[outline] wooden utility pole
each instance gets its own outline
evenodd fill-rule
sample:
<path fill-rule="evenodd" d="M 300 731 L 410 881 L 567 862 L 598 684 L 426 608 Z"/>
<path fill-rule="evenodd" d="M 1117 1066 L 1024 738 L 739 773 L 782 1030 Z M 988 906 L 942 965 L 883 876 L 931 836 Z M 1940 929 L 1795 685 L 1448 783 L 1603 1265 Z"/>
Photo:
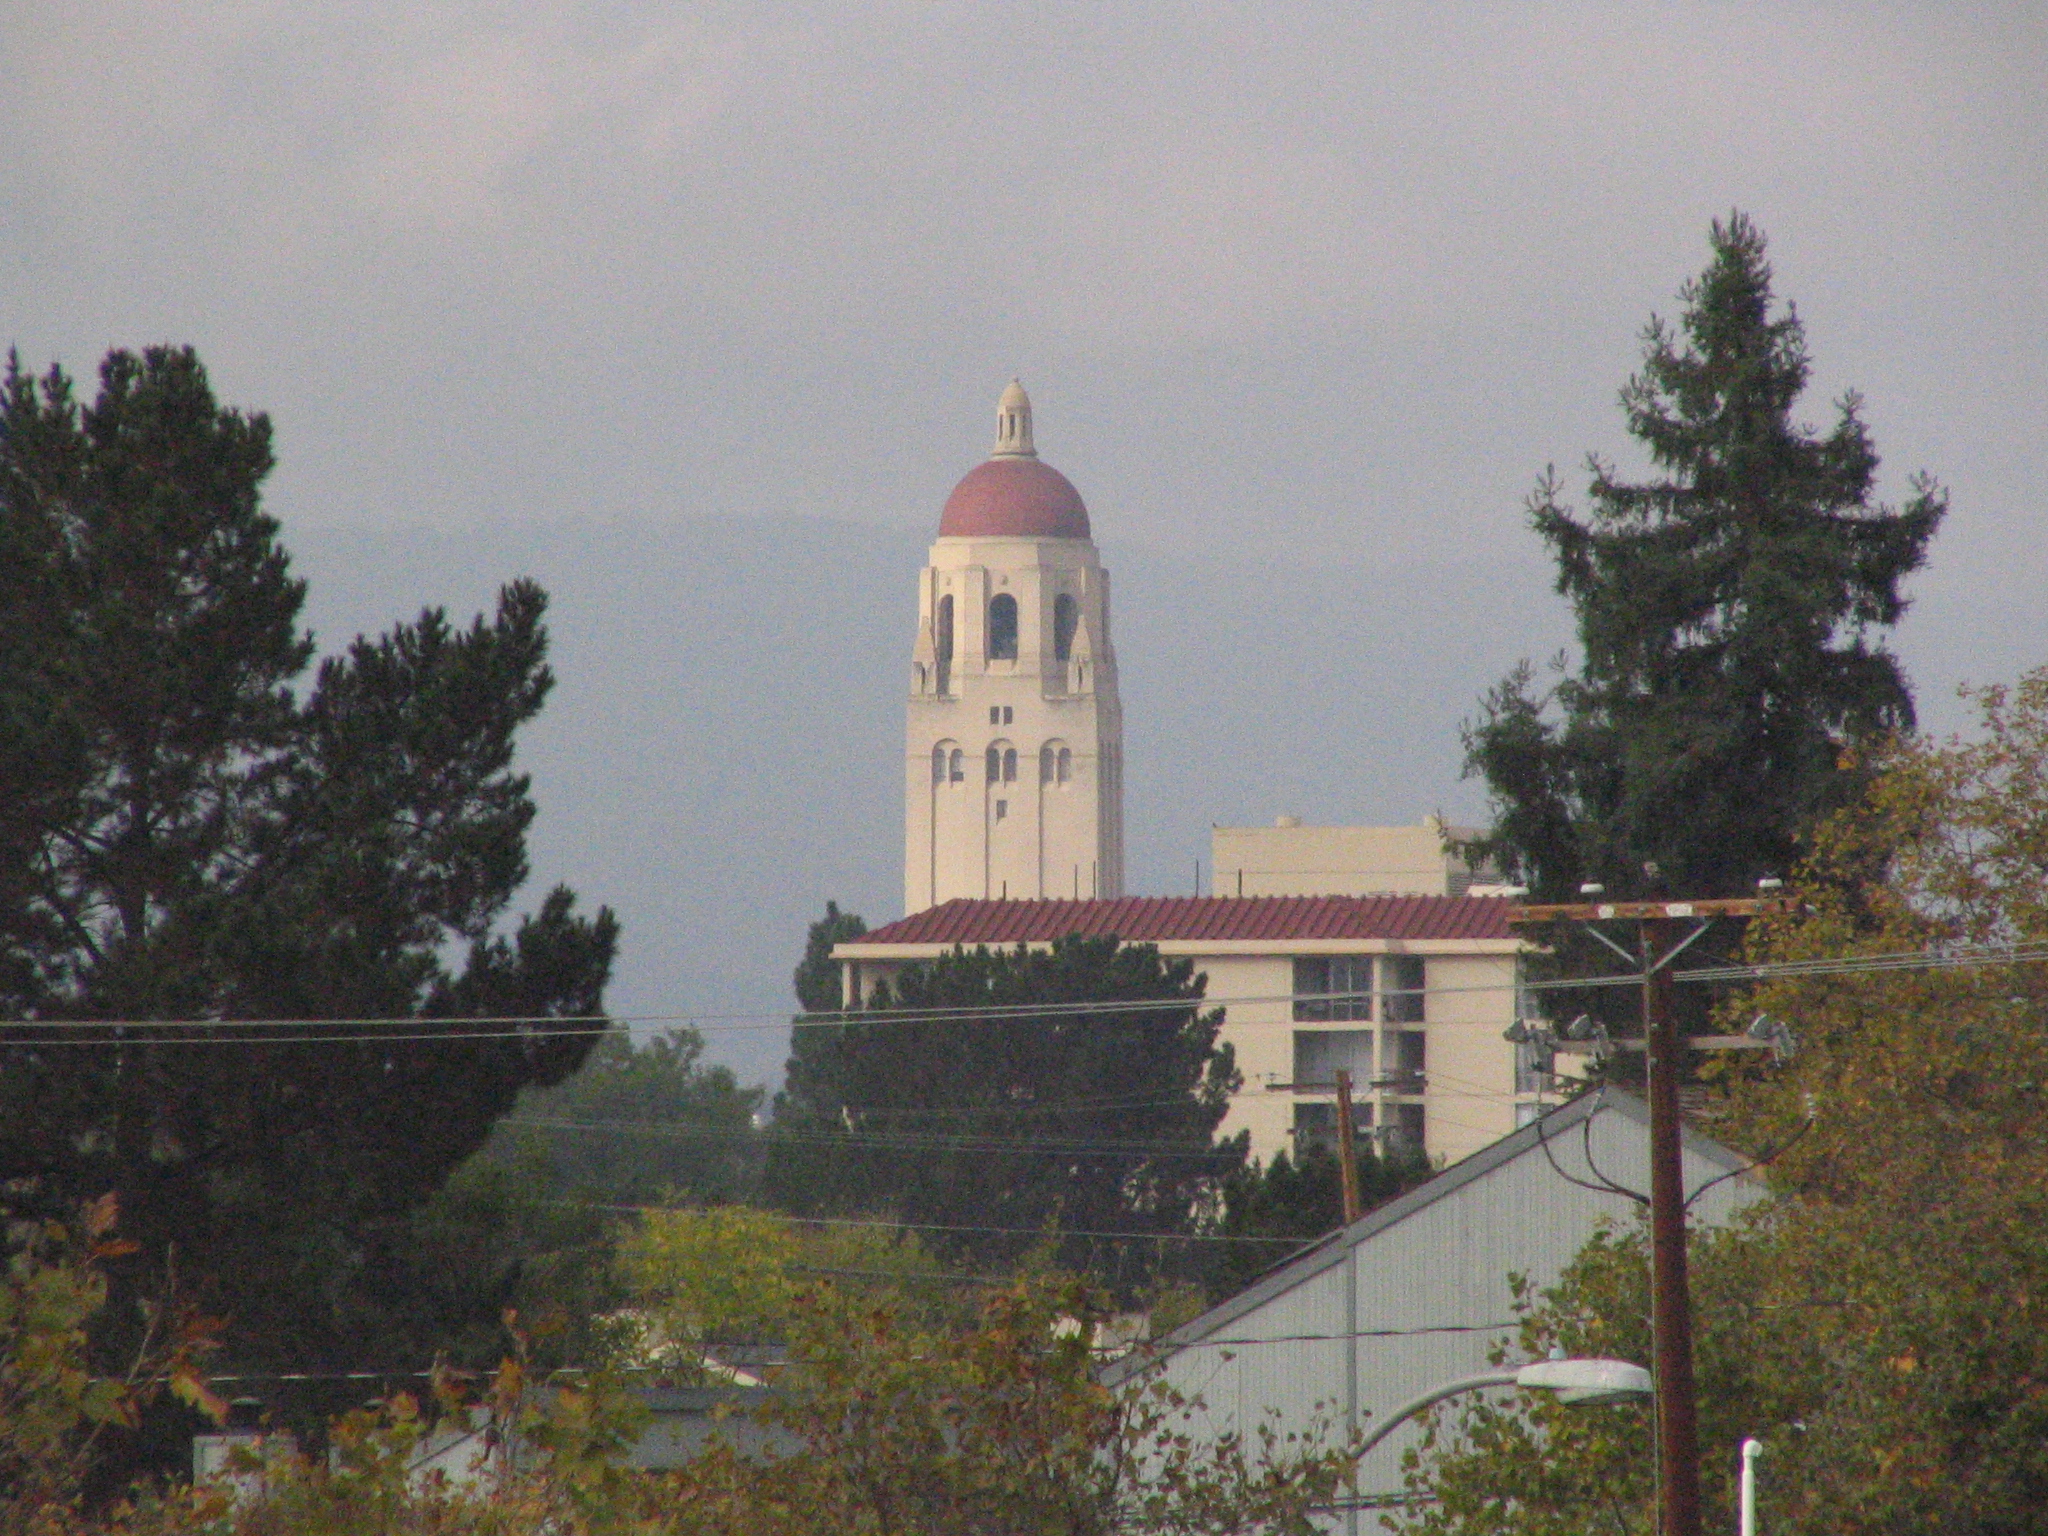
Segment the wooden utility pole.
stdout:
<path fill-rule="evenodd" d="M 1358 1181 L 1350 1074 L 1345 1068 L 1335 1072 L 1338 1123 L 1337 1132 L 1344 1222 L 1347 1226 L 1361 1218 L 1361 1203 Z"/>
<path fill-rule="evenodd" d="M 1671 962 L 1716 917 L 1748 917 L 1785 908 L 1782 900 L 1771 898 L 1522 906 L 1510 918 L 1513 923 L 1634 921 L 1641 958 L 1651 1172 L 1653 1362 L 1659 1467 L 1659 1536 L 1701 1536 L 1696 1394 L 1693 1372 L 1679 1085 L 1686 1042 L 1679 1033 L 1672 1002 Z M 1687 919 L 1700 924 L 1688 937 L 1679 937 Z"/>
<path fill-rule="evenodd" d="M 1640 938 L 1644 967 L 1644 1016 L 1650 1139 L 1652 1253 L 1653 1373 L 1658 1389 L 1656 1420 L 1661 1463 L 1662 1525 L 1665 1536 L 1697 1536 L 1701 1529 L 1695 1386 L 1693 1372 L 1679 1096 L 1683 1049 L 1672 1004 L 1670 967 L 1656 963 L 1676 944 L 1677 921 L 1657 917 L 1640 922 Z"/>

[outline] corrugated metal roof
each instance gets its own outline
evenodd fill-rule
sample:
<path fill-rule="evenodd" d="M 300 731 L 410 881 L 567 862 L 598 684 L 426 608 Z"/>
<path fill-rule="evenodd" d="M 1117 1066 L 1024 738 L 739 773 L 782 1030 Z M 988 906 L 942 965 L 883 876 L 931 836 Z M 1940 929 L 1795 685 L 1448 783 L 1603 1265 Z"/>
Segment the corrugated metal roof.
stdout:
<path fill-rule="evenodd" d="M 1515 937 L 1507 919 L 1512 903 L 1508 898 L 1413 895 L 1372 896 L 1130 897 L 1111 899 L 988 900 L 957 898 L 845 942 L 847 947 L 875 944 L 1001 945 L 1046 942 L 1071 934 L 1115 935 L 1129 942 L 1337 939 L 1404 940 L 1503 940 Z"/>
<path fill-rule="evenodd" d="M 1582 1094 L 1455 1164 L 1399 1198 L 1307 1245 L 1300 1252 L 1280 1262 L 1244 1291 L 1220 1303 L 1153 1344 L 1102 1368 L 1097 1375 L 1112 1386 L 1151 1368 L 1183 1349 L 1218 1333 L 1325 1270 L 1342 1262 L 1350 1251 L 1518 1160 L 1533 1155 L 1567 1184 L 1557 1160 L 1573 1162 L 1578 1142 L 1569 1134 L 1599 1115 L 1618 1116 L 1646 1134 L 1650 1120 L 1646 1103 L 1627 1091 L 1609 1087 Z M 1752 1161 L 1686 1124 L 1680 1124 L 1682 1151 L 1732 1176 L 1751 1176 L 1727 1198 L 1739 1205 L 1763 1189 Z M 1416 1262 L 1426 1269 L 1429 1255 L 1420 1254 Z"/>

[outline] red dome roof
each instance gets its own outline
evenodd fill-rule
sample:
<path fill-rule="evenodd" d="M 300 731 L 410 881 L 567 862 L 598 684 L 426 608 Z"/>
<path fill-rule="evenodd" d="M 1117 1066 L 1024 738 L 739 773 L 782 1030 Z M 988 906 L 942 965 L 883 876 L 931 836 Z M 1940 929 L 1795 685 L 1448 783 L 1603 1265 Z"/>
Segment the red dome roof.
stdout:
<path fill-rule="evenodd" d="M 1034 458 L 1006 457 L 992 458 L 969 472 L 956 486 L 944 506 L 939 529 L 939 537 L 1018 537 L 1090 539 L 1088 512 L 1079 494 L 1063 474 Z"/>

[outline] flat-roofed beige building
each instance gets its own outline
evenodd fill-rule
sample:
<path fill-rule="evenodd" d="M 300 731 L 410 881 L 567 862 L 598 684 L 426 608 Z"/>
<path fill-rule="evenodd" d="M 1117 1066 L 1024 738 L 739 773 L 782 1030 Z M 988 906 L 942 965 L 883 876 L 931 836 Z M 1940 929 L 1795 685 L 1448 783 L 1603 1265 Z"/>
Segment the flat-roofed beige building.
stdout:
<path fill-rule="evenodd" d="M 1449 825 L 1434 815 L 1407 826 L 1304 825 L 1292 816 L 1281 816 L 1270 826 L 1212 828 L 1212 889 L 1218 896 L 1398 894 L 1452 896 L 1485 892 L 1495 873 L 1484 867 L 1476 868 L 1452 847 L 1479 836 L 1477 829 Z"/>
<path fill-rule="evenodd" d="M 1045 946 L 1066 934 L 1113 935 L 1189 961 L 1207 978 L 1207 997 L 1226 1011 L 1222 1037 L 1233 1046 L 1243 1082 L 1222 1131 L 1249 1130 L 1253 1155 L 1263 1160 L 1308 1140 L 1328 1140 L 1336 1134 L 1335 1072 L 1347 1069 L 1355 1086 L 1355 1127 L 1365 1135 L 1420 1144 L 1432 1158 L 1455 1162 L 1506 1134 L 1537 1113 L 1541 1079 L 1518 1063 L 1516 1048 L 1502 1037 L 1516 1016 L 1519 942 L 1508 923 L 1509 900 L 1487 896 L 1418 895 L 1127 897 L 1110 900 L 951 900 L 835 947 L 849 1005 L 867 999 L 877 982 L 910 962 L 929 960 L 955 948 Z"/>

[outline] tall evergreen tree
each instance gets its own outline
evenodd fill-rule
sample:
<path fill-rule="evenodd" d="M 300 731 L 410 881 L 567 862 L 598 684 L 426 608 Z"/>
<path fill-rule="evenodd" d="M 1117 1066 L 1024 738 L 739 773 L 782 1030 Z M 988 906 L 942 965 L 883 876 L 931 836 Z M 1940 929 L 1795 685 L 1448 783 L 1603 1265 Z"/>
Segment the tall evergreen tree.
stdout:
<path fill-rule="evenodd" d="M 1240 1239 L 1290 1239 L 1303 1243 L 1314 1241 L 1344 1225 L 1340 1153 L 1313 1140 L 1293 1158 L 1284 1148 L 1267 1164 L 1251 1163 L 1233 1172 L 1222 1184 L 1222 1213 L 1214 1231 L 1219 1236 Z M 1429 1180 L 1434 1170 L 1427 1155 L 1420 1147 L 1390 1147 L 1383 1150 L 1368 1143 L 1356 1151 L 1355 1168 L 1362 1213 L 1371 1211 Z M 1202 1277 L 1211 1296 L 1219 1300 L 1237 1293 L 1287 1255 L 1280 1242 L 1217 1242 L 1208 1256 Z"/>
<path fill-rule="evenodd" d="M 805 1214 L 875 1213 L 943 1229 L 920 1235 L 966 1262 L 1003 1264 L 1034 1245 L 1033 1233 L 1144 1233 L 1145 1241 L 1075 1235 L 1060 1241 L 1061 1257 L 1131 1286 L 1187 1257 L 1155 1240 L 1187 1233 L 1245 1154 L 1243 1137 L 1219 1143 L 1214 1136 L 1238 1081 L 1231 1049 L 1218 1041 L 1222 1011 L 1201 1008 L 1205 984 L 1187 961 L 1165 961 L 1154 946 L 1070 935 L 1045 950 L 959 951 L 906 967 L 867 1002 L 882 1017 L 799 1025 L 768 1145 L 767 1192 L 774 1204 Z"/>
<path fill-rule="evenodd" d="M 1627 426 L 1656 473 L 1637 482 L 1596 455 L 1589 460 L 1589 516 L 1567 507 L 1557 476 L 1547 473 L 1528 502 L 1531 521 L 1558 561 L 1557 587 L 1576 611 L 1581 665 L 1541 693 L 1526 662 L 1488 694 L 1466 735 L 1467 771 L 1484 778 L 1494 800 L 1494 830 L 1480 845 L 1545 898 L 1567 899 L 1581 881 L 1600 881 L 1614 896 L 1658 890 L 1697 896 L 1744 894 L 1760 876 L 1787 873 L 1817 818 L 1852 801 L 1864 782 L 1855 749 L 1913 725 L 1911 692 L 1880 637 L 1907 609 L 1900 583 L 1920 565 L 1947 506 L 1944 493 L 1923 474 L 1897 510 L 1872 500 L 1878 456 L 1850 392 L 1824 435 L 1793 416 L 1810 374 L 1804 331 L 1794 309 L 1775 307 L 1764 234 L 1739 212 L 1711 228 L 1711 263 L 1679 292 L 1683 313 L 1676 332 L 1654 317 L 1644 335 L 1644 367 L 1620 393 Z"/>
<path fill-rule="evenodd" d="M 313 645 L 297 623 L 304 593 L 259 496 L 272 462 L 268 419 L 218 407 L 199 359 L 187 348 L 108 355 L 95 401 L 81 406 L 61 369 L 34 380 L 11 357 L 0 400 L 0 794 L 0 1017 L 0 1136 L 0 1172 L 16 1199 L 58 1210 L 114 1190 L 127 1234 L 142 1243 L 122 1281 L 147 1287 L 173 1251 L 183 1280 L 229 1317 L 238 1359 L 296 1366 L 353 1363 L 352 1281 L 371 1233 L 424 1201 L 526 1085 L 560 1079 L 589 1051 L 588 1029 L 542 1023 L 509 1031 L 460 1023 L 479 1016 L 557 1019 L 597 1014 L 617 935 L 609 911 L 586 920 L 559 888 L 507 935 L 498 925 L 527 873 L 528 780 L 511 770 L 515 736 L 549 692 L 543 593 L 527 581 L 503 589 L 495 616 L 458 630 L 436 609 L 326 661 L 305 688 Z M 415 1020 L 382 1040 L 319 1040 L 376 1031 L 311 1026 L 127 1028 L 113 1021 Z"/>
<path fill-rule="evenodd" d="M 759 1181 L 760 1137 L 752 1122 L 764 1090 L 740 1086 L 728 1068 L 704 1063 L 702 1035 L 681 1027 L 638 1041 L 621 1029 L 601 1037 L 580 1070 L 558 1084 L 526 1089 L 483 1147 L 402 1225 L 384 1225 L 365 1261 L 364 1287 L 380 1304 L 386 1358 L 400 1358 L 409 1343 L 428 1338 L 454 1362 L 483 1369 L 497 1364 L 507 1344 L 500 1319 L 509 1306 L 534 1329 L 535 1360 L 553 1365 L 593 1359 L 595 1319 L 629 1300 L 609 1274 L 623 1207 L 682 1201 L 720 1206 L 752 1195 Z"/>
<path fill-rule="evenodd" d="M 839 1010 L 842 1000 L 840 967 L 830 958 L 834 945 L 860 937 L 867 932 L 867 925 L 859 914 L 841 912 L 835 901 L 828 901 L 824 917 L 809 927 L 803 958 L 793 976 L 794 988 L 801 1007 L 808 1012 L 821 1013 Z"/>
<path fill-rule="evenodd" d="M 535 1150 L 548 1170 L 547 1193 L 579 1196 L 609 1204 L 651 1203 L 671 1199 L 719 1205 L 745 1200 L 754 1193 L 759 1178 L 759 1145 L 754 1121 L 766 1094 L 761 1087 L 742 1087 L 729 1067 L 705 1062 L 703 1035 L 691 1028 L 675 1028 L 637 1040 L 623 1031 L 604 1037 L 576 1074 L 553 1086 L 528 1089 L 480 1156 L 497 1162 Z"/>

